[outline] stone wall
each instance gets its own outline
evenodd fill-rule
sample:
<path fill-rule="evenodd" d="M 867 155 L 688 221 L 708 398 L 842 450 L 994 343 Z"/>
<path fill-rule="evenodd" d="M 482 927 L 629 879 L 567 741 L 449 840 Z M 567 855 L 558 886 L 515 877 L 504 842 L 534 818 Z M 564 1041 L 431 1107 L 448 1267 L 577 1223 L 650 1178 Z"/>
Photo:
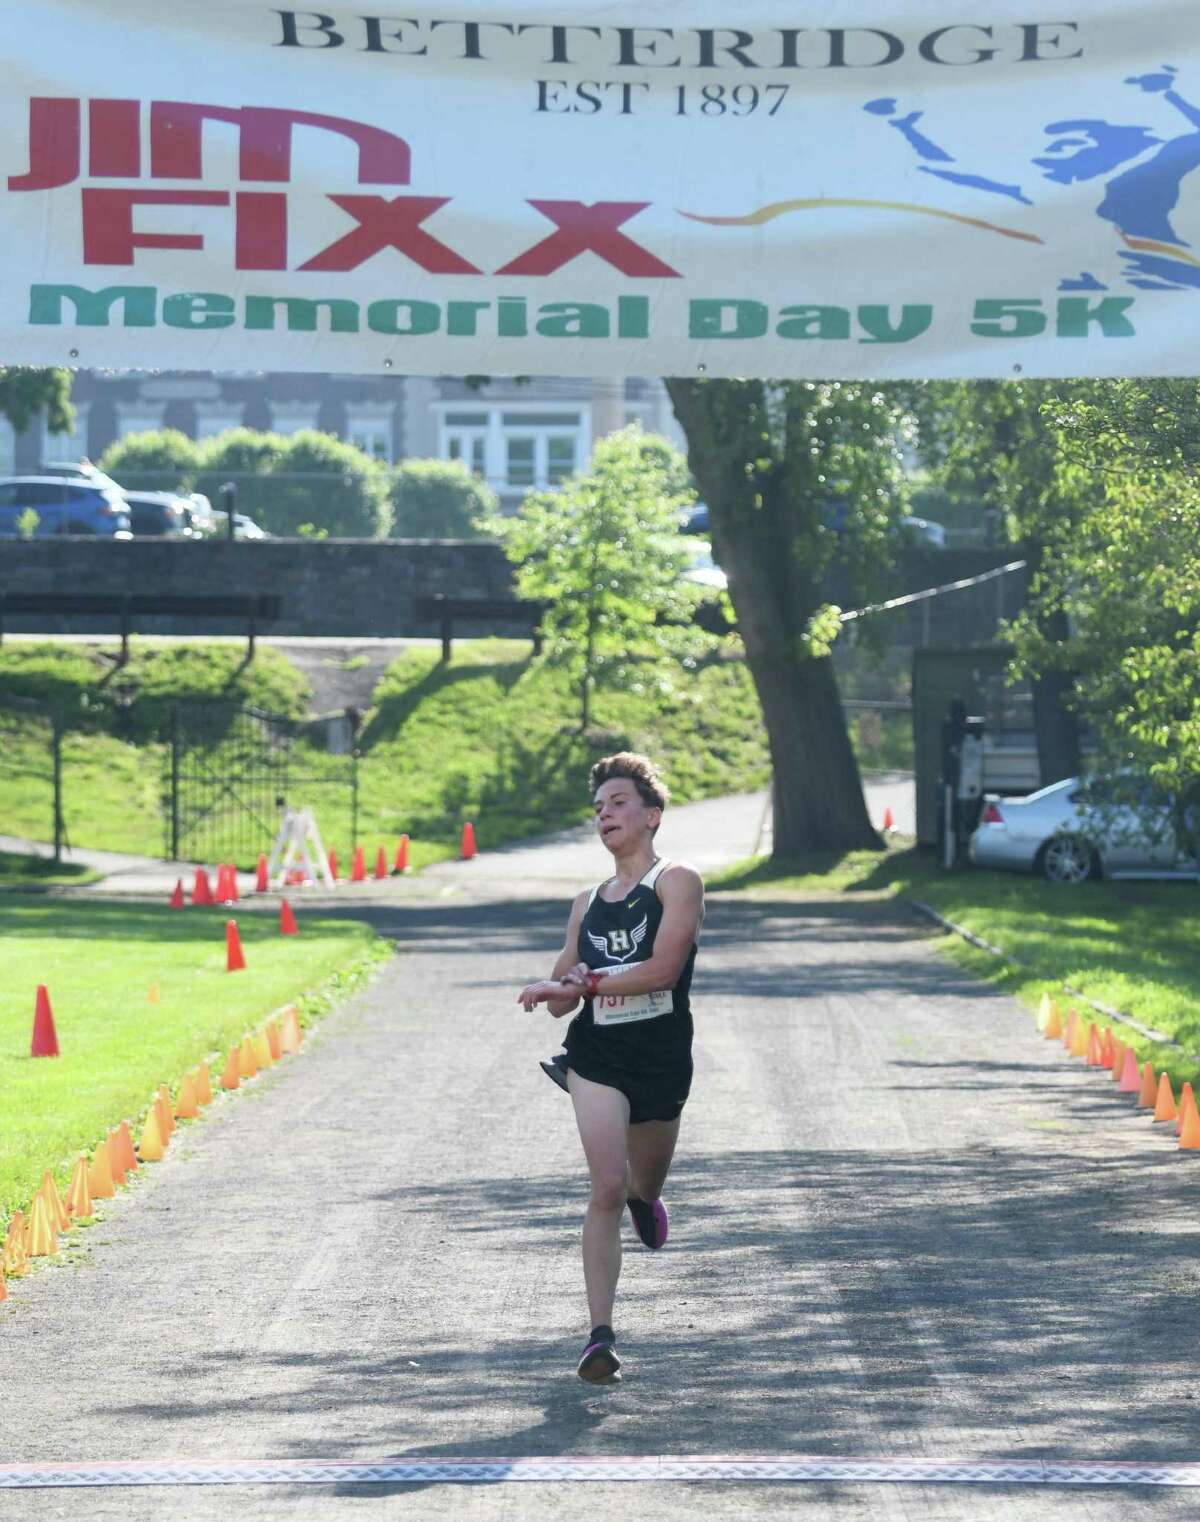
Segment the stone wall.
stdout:
<path fill-rule="evenodd" d="M 373 541 L 351 540 L 179 541 L 83 539 L 0 540 L 0 593 L 153 593 L 194 596 L 277 594 L 282 600 L 282 619 L 259 632 L 271 635 L 393 637 L 436 634 L 436 628 L 415 622 L 414 597 L 438 593 L 454 597 L 507 597 L 512 595 L 511 568 L 498 545 L 484 541 Z M 109 632 L 113 619 L 12 615 L 4 623 L 12 632 L 77 633 Z M 237 621 L 165 617 L 139 620 L 135 633 L 186 634 L 243 633 Z"/>

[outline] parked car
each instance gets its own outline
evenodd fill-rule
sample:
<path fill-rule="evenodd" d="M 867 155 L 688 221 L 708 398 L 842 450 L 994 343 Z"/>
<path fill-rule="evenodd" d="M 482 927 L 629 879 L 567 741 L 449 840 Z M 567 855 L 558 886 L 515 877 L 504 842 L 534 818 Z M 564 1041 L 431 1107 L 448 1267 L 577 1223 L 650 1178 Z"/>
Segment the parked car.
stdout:
<path fill-rule="evenodd" d="M 1130 778 L 1071 777 L 1020 798 L 985 796 L 980 822 L 969 843 L 969 858 L 978 865 L 1036 872 L 1050 881 L 1071 884 L 1102 875 L 1114 878 L 1139 877 L 1200 880 L 1200 805 L 1190 799 L 1183 805 Z"/>
<path fill-rule="evenodd" d="M 714 561 L 711 545 L 706 539 L 696 537 L 689 540 L 686 549 L 688 560 L 688 568 L 683 572 L 682 579 L 715 591 L 726 590 L 728 582 L 727 575 Z"/>
<path fill-rule="evenodd" d="M 923 546 L 941 549 L 946 549 L 946 530 L 942 524 L 919 517 L 907 516 L 900 520 L 901 528 L 905 535 L 912 541 Z"/>
<path fill-rule="evenodd" d="M 120 490 L 119 484 L 110 476 L 103 472 L 86 458 L 76 462 L 54 461 L 44 462 L 38 466 L 38 474 L 42 476 L 52 476 L 87 481 L 93 484 L 107 486 Z"/>
<path fill-rule="evenodd" d="M 186 500 L 168 492 L 127 492 L 123 494 L 130 507 L 132 533 L 136 537 L 196 538 L 192 525 L 190 508 Z"/>
<path fill-rule="evenodd" d="M 269 533 L 261 528 L 254 520 L 247 515 L 234 512 L 234 538 L 241 540 L 264 540 L 272 537 Z"/>
<path fill-rule="evenodd" d="M 34 536 L 79 534 L 127 539 L 131 537 L 129 508 L 122 493 L 115 487 L 57 476 L 0 477 L 0 534 L 7 536 L 20 535 L 22 515 L 31 510 L 38 516 Z"/>

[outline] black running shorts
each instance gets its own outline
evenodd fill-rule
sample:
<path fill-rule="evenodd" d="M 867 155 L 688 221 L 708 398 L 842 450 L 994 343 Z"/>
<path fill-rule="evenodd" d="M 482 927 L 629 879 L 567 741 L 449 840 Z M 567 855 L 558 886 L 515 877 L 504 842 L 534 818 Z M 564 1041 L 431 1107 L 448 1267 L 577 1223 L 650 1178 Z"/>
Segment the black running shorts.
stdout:
<path fill-rule="evenodd" d="M 693 1071 L 692 1061 L 663 1073 L 639 1074 L 607 1064 L 592 1055 L 576 1056 L 568 1053 L 567 1065 L 585 1079 L 615 1089 L 624 1094 L 630 1104 L 630 1125 L 651 1121 L 672 1121 L 679 1117 L 689 1095 Z"/>

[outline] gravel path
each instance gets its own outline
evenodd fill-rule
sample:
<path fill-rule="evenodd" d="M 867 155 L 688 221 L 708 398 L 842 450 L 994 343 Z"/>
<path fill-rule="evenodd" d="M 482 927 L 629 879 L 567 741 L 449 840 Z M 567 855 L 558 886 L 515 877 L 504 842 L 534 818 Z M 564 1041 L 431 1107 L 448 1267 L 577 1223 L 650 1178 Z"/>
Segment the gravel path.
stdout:
<path fill-rule="evenodd" d="M 425 896 L 366 909 L 402 949 L 374 984 L 324 1022 L 308 1051 L 179 1134 L 170 1152 L 85 1235 L 82 1262 L 16 1284 L 0 1313 L 2 1462 L 262 1458 L 730 1454 L 1184 1460 L 1197 1457 L 1197 1175 L 1191 1159 L 1033 1029 L 1017 1005 L 954 969 L 909 911 L 888 903 L 713 897 L 696 977 L 697 1076 L 670 1185 L 672 1240 L 661 1255 L 628 1246 L 617 1320 L 629 1376 L 620 1389 L 590 1392 L 571 1373 L 586 1325 L 576 1243 L 586 1186 L 567 1101 L 536 1069 L 562 1028 L 515 1005 L 516 988 L 546 967 L 558 945 L 570 889 L 601 874 L 596 844 L 566 840 L 440 871 Z M 1196 1515 L 1188 1490 L 853 1484 L 553 1484 L 0 1491 L 0 1518 L 178 1519 L 336 1519 L 360 1514 L 418 1519 L 580 1518 L 620 1508 L 663 1522 L 697 1507 L 720 1521 L 808 1513 L 836 1518 L 1125 1522 L 1135 1505 L 1174 1519 Z M 669 852 L 747 854 L 738 826 L 714 844 L 734 806 L 675 810 Z"/>

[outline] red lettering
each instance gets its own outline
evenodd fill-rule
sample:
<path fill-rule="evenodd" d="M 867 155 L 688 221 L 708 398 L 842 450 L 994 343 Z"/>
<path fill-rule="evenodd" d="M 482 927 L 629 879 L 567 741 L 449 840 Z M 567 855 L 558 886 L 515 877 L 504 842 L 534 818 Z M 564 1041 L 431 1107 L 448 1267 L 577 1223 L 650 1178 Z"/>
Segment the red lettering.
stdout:
<path fill-rule="evenodd" d="M 287 268 L 288 234 L 286 194 L 277 192 L 238 192 L 235 197 L 235 268 L 251 270 L 283 270 Z"/>
<path fill-rule="evenodd" d="M 104 188 L 84 188 L 82 194 L 83 249 L 85 264 L 132 265 L 136 248 L 202 249 L 203 237 L 197 234 L 155 234 L 135 232 L 132 223 L 134 206 L 147 204 L 227 206 L 231 197 L 223 192 L 183 191 Z"/>
<path fill-rule="evenodd" d="M 76 99 L 35 97 L 30 100 L 29 120 L 30 168 L 25 174 L 8 178 L 8 190 L 13 191 L 30 191 L 52 189 L 68 184 L 78 177 L 80 168 L 80 102 Z"/>
<path fill-rule="evenodd" d="M 151 169 L 153 178 L 194 179 L 202 178 L 202 128 L 205 121 L 229 122 L 239 128 L 239 175 L 242 180 L 287 182 L 291 175 L 292 132 L 296 125 L 310 126 L 349 138 L 359 148 L 358 183 L 404 185 L 410 183 L 411 155 L 406 141 L 378 128 L 346 119 L 303 111 L 260 107 L 229 108 L 188 103 L 155 101 L 150 108 Z"/>
<path fill-rule="evenodd" d="M 616 229 L 651 203 L 599 202 L 590 205 L 573 201 L 532 200 L 528 203 L 557 225 L 556 231 L 496 272 L 503 275 L 549 275 L 584 252 L 593 252 L 626 275 L 641 277 L 678 277 L 679 273 Z"/>
<path fill-rule="evenodd" d="M 140 104 L 137 100 L 92 100 L 89 104 L 89 171 L 92 176 L 103 178 L 139 178 L 141 173 Z"/>
<path fill-rule="evenodd" d="M 424 270 L 438 274 L 477 274 L 482 272 L 423 229 L 420 224 L 451 199 L 438 197 L 398 197 L 390 201 L 378 196 L 332 195 L 328 198 L 355 219 L 357 227 L 299 267 L 306 271 L 345 272 L 356 268 L 381 250 L 392 248 L 403 254 Z"/>

